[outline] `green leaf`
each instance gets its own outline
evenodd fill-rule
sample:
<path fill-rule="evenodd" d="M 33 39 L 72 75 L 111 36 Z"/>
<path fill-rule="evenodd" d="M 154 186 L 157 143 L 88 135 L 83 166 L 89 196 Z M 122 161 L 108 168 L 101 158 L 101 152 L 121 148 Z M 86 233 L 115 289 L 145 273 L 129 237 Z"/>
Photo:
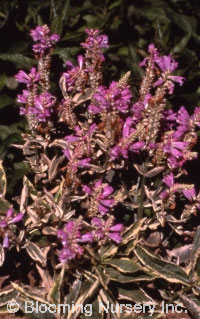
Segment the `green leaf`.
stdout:
<path fill-rule="evenodd" d="M 10 203 L 6 200 L 2 198 L 0 198 L 0 213 L 6 213 L 10 207 Z"/>
<path fill-rule="evenodd" d="M 12 192 L 13 187 L 15 186 L 17 182 L 29 173 L 30 169 L 30 168 L 28 164 L 24 162 L 19 162 L 21 163 L 14 163 L 14 167 L 12 171 L 11 172 L 8 177 L 8 181 L 7 192 Z"/>
<path fill-rule="evenodd" d="M 78 296 L 80 293 L 80 291 L 82 287 L 82 280 L 78 279 L 76 279 L 73 283 L 70 290 L 69 294 L 66 296 L 65 297 L 65 304 L 72 304 L 72 302 L 77 300 Z"/>
<path fill-rule="evenodd" d="M 10 134 L 14 133 L 18 133 L 19 139 L 21 141 L 20 131 L 18 129 L 16 124 L 12 124 L 14 125 L 5 126 L 7 125 L 0 125 L 0 138 L 2 139 L 3 143 L 4 141 Z"/>
<path fill-rule="evenodd" d="M 118 246 L 111 243 L 107 246 L 102 246 L 100 251 L 100 255 L 102 259 L 103 260 L 107 258 L 109 258 L 115 255 L 118 250 L 119 247 Z"/>
<path fill-rule="evenodd" d="M 135 289 L 127 290 L 120 288 L 118 290 L 118 299 L 128 300 L 135 303 L 140 304 L 147 303 L 147 302 L 151 303 L 154 301 L 141 289 Z"/>
<path fill-rule="evenodd" d="M 74 314 L 72 308 L 70 311 L 67 317 L 67 319 L 75 319 L 79 316 L 81 309 L 82 308 L 77 305 L 83 305 L 87 302 L 86 301 L 92 298 L 98 289 L 100 285 L 100 281 L 99 278 L 94 278 L 94 276 L 93 276 L 88 279 L 90 280 L 85 280 L 85 281 L 82 288 L 80 292 L 80 296 L 79 297 L 74 305 L 75 309 L 79 310 Z"/>
<path fill-rule="evenodd" d="M 121 5 L 122 4 L 122 0 L 117 0 L 113 2 L 112 0 L 112 2 L 109 6 L 108 9 L 111 10 Z"/>
<path fill-rule="evenodd" d="M 7 309 L 7 305 L 9 301 L 13 300 L 17 295 L 17 291 L 15 291 L 12 287 L 8 287 L 10 288 L 4 289 L 4 291 L 0 292 L 0 314 L 4 314 L 9 313 Z"/>
<path fill-rule="evenodd" d="M 29 242 L 29 244 L 26 248 L 26 249 L 28 253 L 32 259 L 39 262 L 44 266 L 46 265 L 46 257 L 43 253 L 41 249 L 34 243 L 33 242 Z"/>
<path fill-rule="evenodd" d="M 36 295 L 28 288 L 22 287 L 22 285 L 19 285 L 14 282 L 12 282 L 12 285 L 15 290 L 15 295 L 17 292 L 17 296 L 16 296 L 12 299 L 15 300 L 19 305 L 21 310 L 26 314 L 25 303 L 25 301 L 30 302 L 30 303 L 35 309 L 36 305 L 36 301 L 38 304 L 38 306 L 39 308 L 41 304 L 46 304 L 46 305 L 48 308 L 49 304 L 45 299 L 41 298 L 41 296 Z M 31 310 L 33 310 L 30 314 L 29 318 L 34 319 L 56 319 L 55 315 L 51 313 L 47 310 L 46 312 L 42 313 L 33 309 Z"/>
<path fill-rule="evenodd" d="M 173 13 L 172 17 L 171 15 L 172 20 L 178 27 L 184 31 L 184 35 L 181 39 L 172 50 L 171 53 L 181 52 L 186 46 L 193 32 L 192 26 L 189 19 L 186 15 L 177 13 Z"/>
<path fill-rule="evenodd" d="M 129 274 L 125 274 L 119 273 L 121 272 L 116 269 L 110 268 L 106 268 L 105 270 L 106 276 L 107 274 L 110 279 L 110 280 L 122 283 L 127 283 L 145 281 L 151 281 L 157 278 L 159 276 L 157 276 L 151 272 L 147 271 L 143 272 L 137 272 L 133 275 L 135 276 Z"/>
<path fill-rule="evenodd" d="M 74 56 L 76 56 L 80 50 L 80 48 L 78 47 L 62 48 L 56 47 L 53 53 L 53 54 L 58 55 L 60 59 L 62 59 L 65 63 L 66 61 L 67 60 L 73 60 L 74 58 Z"/>
<path fill-rule="evenodd" d="M 116 269 L 123 273 L 135 273 L 135 272 L 143 270 L 141 266 L 138 265 L 138 264 L 131 260 L 127 258 L 123 258 L 119 259 L 114 259 L 106 260 L 105 259 L 104 264 L 111 266 Z"/>
<path fill-rule="evenodd" d="M 26 50 L 28 46 L 28 41 L 24 42 L 26 41 L 15 41 L 9 48 L 9 52 L 11 55 L 11 53 L 13 54 L 20 53 Z"/>
<path fill-rule="evenodd" d="M 65 24 L 67 24 L 70 7 L 70 0 L 61 1 L 57 1 L 51 0 L 51 6 L 52 16 L 51 29 L 52 33 L 62 34 L 63 26 Z"/>
<path fill-rule="evenodd" d="M 0 77 L 0 92 L 2 90 L 5 85 L 6 77 L 6 75 L 5 74 L 1 74 Z"/>
<path fill-rule="evenodd" d="M 98 278 L 100 279 L 101 284 L 105 290 L 108 290 L 107 284 L 108 286 L 110 279 L 105 273 L 103 268 L 97 265 L 96 267 L 95 265 L 95 269 L 97 276 L 98 274 Z"/>
<path fill-rule="evenodd" d="M 154 6 L 150 7 L 149 6 L 147 10 L 144 10 L 143 14 L 151 21 L 161 21 L 168 24 L 170 23 L 170 21 L 166 14 L 166 10 L 165 12 L 164 8 L 161 8 Z"/>
<path fill-rule="evenodd" d="M 182 52 L 182 51 L 186 46 L 189 40 L 190 40 L 191 34 L 190 32 L 189 34 L 188 34 L 179 41 L 176 45 L 171 51 L 171 54 L 177 53 L 180 52 L 178 53 Z"/>
<path fill-rule="evenodd" d="M 191 276 L 195 274 L 193 273 L 196 272 L 197 276 L 200 277 L 200 226 L 199 226 L 196 231 L 194 237 L 192 250 L 191 257 L 192 272 Z"/>
<path fill-rule="evenodd" d="M 126 228 L 125 232 L 123 236 L 123 240 L 122 243 L 123 245 L 128 243 L 131 240 L 135 238 L 136 238 L 136 237 L 139 233 L 143 225 L 145 220 L 147 219 L 145 218 L 138 220 L 137 222 L 132 225 L 127 229 Z"/>
<path fill-rule="evenodd" d="M 15 54 L 11 54 L 1 53 L 0 56 L 0 60 L 13 62 L 17 68 L 29 69 L 36 64 L 35 60 L 29 58 L 24 56 L 23 55 L 19 53 Z"/>
<path fill-rule="evenodd" d="M 26 176 L 24 176 L 23 185 L 26 185 L 27 188 L 31 197 L 33 200 L 37 200 L 39 195 L 33 184 L 32 184 Z"/>
<path fill-rule="evenodd" d="M 148 251 L 148 250 L 140 246 L 136 246 L 134 250 L 135 253 L 138 258 L 143 265 L 154 272 L 154 273 L 158 275 L 162 278 L 171 283 L 181 283 L 187 285 L 191 284 L 186 274 L 181 267 L 178 266 L 172 263 L 162 260 Z"/>
<path fill-rule="evenodd" d="M 65 268 L 63 267 L 60 273 L 55 280 L 53 285 L 48 295 L 48 300 L 50 300 L 55 304 L 57 305 L 61 303 L 60 295 L 60 291 L 62 283 L 63 283 L 63 279 L 65 271 Z"/>
<path fill-rule="evenodd" d="M 4 108 L 6 106 L 14 103 L 14 99 L 4 94 L 5 95 L 0 95 L 0 109 Z"/>

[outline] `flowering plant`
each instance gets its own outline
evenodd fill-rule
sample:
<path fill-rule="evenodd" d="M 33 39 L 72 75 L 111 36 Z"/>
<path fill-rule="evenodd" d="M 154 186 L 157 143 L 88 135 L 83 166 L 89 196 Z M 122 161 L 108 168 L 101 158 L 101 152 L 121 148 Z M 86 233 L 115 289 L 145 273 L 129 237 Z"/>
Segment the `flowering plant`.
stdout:
<path fill-rule="evenodd" d="M 27 73 L 20 69 L 15 79 L 26 86 L 16 99 L 20 105 L 20 114 L 27 118 L 29 132 L 23 135 L 25 145 L 16 147 L 22 148 L 25 159 L 29 164 L 33 173 L 30 177 L 24 176 L 23 186 L 20 199 L 16 198 L 15 206 L 20 212 L 13 218 L 14 209 L 5 201 L 9 208 L 1 215 L 0 226 L 2 238 L 1 253 L 2 264 L 8 251 L 16 248 L 19 254 L 23 251 L 28 259 L 35 261 L 32 265 L 36 274 L 40 276 L 39 282 L 32 287 L 22 282 L 20 286 L 14 281 L 11 292 L 7 294 L 16 300 L 24 311 L 24 300 L 34 300 L 47 304 L 74 303 L 76 311 L 48 313 L 49 318 L 85 318 L 78 305 L 91 302 L 95 310 L 100 301 L 103 305 L 110 303 L 116 306 L 122 300 L 127 300 L 130 304 L 147 302 L 156 305 L 155 319 L 159 317 L 160 300 L 178 302 L 195 315 L 195 309 L 192 293 L 199 294 L 198 278 L 199 256 L 198 252 L 199 228 L 195 234 L 189 222 L 192 218 L 198 220 L 200 204 L 200 196 L 194 185 L 185 183 L 187 174 L 185 162 L 197 159 L 197 153 L 194 149 L 197 142 L 196 128 L 200 127 L 200 107 L 196 107 L 193 114 L 189 114 L 183 105 L 177 112 L 168 106 L 167 98 L 175 92 L 175 85 L 183 85 L 185 79 L 176 73 L 178 63 L 170 56 L 161 56 L 153 44 L 149 44 L 147 57 L 139 64 L 145 70 L 137 101 L 132 95 L 129 80 L 132 74 L 128 72 L 118 81 L 113 81 L 106 87 L 103 82 L 102 66 L 105 60 L 103 52 L 108 46 L 108 36 L 100 35 L 98 30 L 86 29 L 87 37 L 85 42 L 80 44 L 85 52 L 77 57 L 77 66 L 66 60 L 65 70 L 60 79 L 59 84 L 62 94 L 62 98 L 52 93 L 50 71 L 53 49 L 60 36 L 51 33 L 48 26 L 43 25 L 30 32 L 34 42 L 33 49 L 37 65 Z M 172 239 L 179 236 L 185 237 L 185 244 L 173 250 Z M 1 166 L 2 182 L 2 197 L 6 194 L 6 176 Z M 128 316 L 126 309 L 120 313 L 112 313 L 113 318 L 123 318 Z M 97 318 L 110 317 L 103 307 L 100 312 L 96 311 Z M 159 279 L 157 299 L 149 289 L 150 281 L 154 290 Z M 167 282 L 168 286 L 166 295 L 161 291 Z M 185 291 L 189 293 L 189 297 L 185 296 Z"/>

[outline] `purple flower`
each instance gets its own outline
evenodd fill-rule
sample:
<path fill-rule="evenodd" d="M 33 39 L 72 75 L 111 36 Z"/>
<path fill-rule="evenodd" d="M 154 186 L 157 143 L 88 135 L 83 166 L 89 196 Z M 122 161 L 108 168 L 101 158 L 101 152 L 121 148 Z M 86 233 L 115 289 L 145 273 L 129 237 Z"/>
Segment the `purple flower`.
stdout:
<path fill-rule="evenodd" d="M 165 200 L 167 198 L 171 195 L 169 194 L 173 194 L 177 192 L 182 192 L 187 199 L 191 200 L 195 200 L 196 198 L 196 192 L 194 186 L 192 185 L 179 184 L 174 182 L 174 175 L 172 172 L 168 175 L 167 175 L 163 178 L 163 182 L 170 188 L 168 189 L 163 191 L 160 195 L 161 198 Z"/>
<path fill-rule="evenodd" d="M 162 56 L 156 59 L 156 63 L 164 73 L 165 72 L 171 73 L 175 70 L 177 69 L 178 65 L 178 64 L 170 55 L 168 56 Z"/>
<path fill-rule="evenodd" d="M 38 82 L 40 78 L 40 76 L 36 69 L 36 68 L 33 67 L 30 71 L 29 75 L 22 70 L 20 70 L 18 74 L 15 77 L 17 82 L 23 83 L 27 84 L 27 87 L 29 87 L 33 85 L 33 83 Z M 26 92 L 25 94 L 27 94 Z"/>
<path fill-rule="evenodd" d="M 38 26 L 33 30 L 30 31 L 30 34 L 34 41 L 37 42 L 34 46 L 33 44 L 33 51 L 36 53 L 44 54 L 44 52 L 48 49 L 52 48 L 59 39 L 60 38 L 59 35 L 55 34 L 50 35 L 50 30 L 47 25 L 42 25 L 44 26 Z"/>
<path fill-rule="evenodd" d="M 92 193 L 92 189 L 86 185 L 83 186 L 83 191 L 86 192 L 86 193 L 91 195 Z"/>
<path fill-rule="evenodd" d="M 174 134 L 175 138 L 179 139 L 186 133 L 190 130 L 191 125 L 192 121 L 191 122 L 190 116 L 184 107 L 182 106 L 178 112 L 177 118 L 176 121 L 179 124 L 177 128 L 175 133 Z"/>
<path fill-rule="evenodd" d="M 182 86 L 184 81 L 185 81 L 185 78 L 180 76 L 168 76 L 168 78 L 172 80 L 172 81 L 180 84 L 180 86 Z"/>
<path fill-rule="evenodd" d="M 22 91 L 23 93 L 18 95 L 17 97 L 17 101 L 18 103 L 27 104 L 29 95 L 29 91 L 28 90 L 24 90 Z"/>
<path fill-rule="evenodd" d="M 9 208 L 6 215 L 0 222 L 0 227 L 4 228 L 8 227 L 8 225 L 17 223 L 17 222 L 21 221 L 24 215 L 25 214 L 21 213 L 18 214 L 14 217 L 13 218 L 14 211 L 11 207 L 10 210 Z"/>
<path fill-rule="evenodd" d="M 35 29 L 30 31 L 30 33 L 32 37 L 33 40 L 36 41 L 42 41 L 44 39 L 45 35 L 45 28 L 44 30 L 43 26 L 37 26 Z"/>
<path fill-rule="evenodd" d="M 164 141 L 161 145 L 162 151 L 167 155 L 167 159 L 168 163 L 171 168 L 174 168 L 182 166 L 185 161 L 185 154 L 186 154 L 189 143 L 188 142 L 178 141 L 173 131 L 171 134 L 166 134 L 166 138 L 165 136 Z"/>
<path fill-rule="evenodd" d="M 91 152 L 91 142 L 92 136 L 95 130 L 97 125 L 94 122 L 87 130 L 87 131 L 84 130 L 78 126 L 75 126 L 74 131 L 75 129 L 76 135 L 77 136 L 71 135 L 65 136 L 65 140 L 69 142 L 69 143 L 73 143 L 84 142 L 86 149 L 87 147 L 87 152 L 89 156 Z"/>
<path fill-rule="evenodd" d="M 114 146 L 112 149 L 111 147 L 110 155 L 112 160 L 114 160 L 118 158 L 122 155 L 124 158 L 128 158 L 128 151 L 127 149 L 123 149 L 120 145 L 118 145 Z"/>
<path fill-rule="evenodd" d="M 176 158 L 179 158 L 183 156 L 183 152 L 182 152 L 186 147 L 187 145 L 188 147 L 188 142 L 171 141 L 168 141 L 165 145 L 164 143 L 163 151 L 172 155 Z"/>
<path fill-rule="evenodd" d="M 55 103 L 56 98 L 49 93 L 47 92 L 43 92 L 45 93 L 41 93 L 38 97 L 37 95 L 34 100 L 34 105 L 29 107 L 27 113 L 30 114 L 34 114 L 39 122 L 46 122 L 48 117 L 50 117 L 50 116 L 52 112 L 52 107 Z"/>
<path fill-rule="evenodd" d="M 89 111 L 95 113 L 99 113 L 103 111 L 109 111 L 116 110 L 124 113 L 127 109 L 129 106 L 130 101 L 132 96 L 131 92 L 128 86 L 124 88 L 119 87 L 117 82 L 113 81 L 112 81 L 108 89 L 107 90 L 104 86 L 100 86 L 97 90 L 94 96 L 95 102 L 94 104 L 89 105 Z"/>
<path fill-rule="evenodd" d="M 107 221 L 105 221 L 99 218 L 95 217 L 94 217 L 91 222 L 92 226 L 96 229 L 93 231 L 94 237 L 98 240 L 102 240 L 104 241 L 110 239 L 115 242 L 119 244 L 121 241 L 122 240 L 121 233 L 123 229 L 123 225 L 121 224 L 117 224 L 113 225 L 113 221 L 112 218 L 108 218 Z"/>
<path fill-rule="evenodd" d="M 148 52 L 150 53 L 150 57 L 146 57 L 139 65 L 140 66 L 146 66 L 147 64 L 147 60 L 148 62 L 151 58 L 152 60 L 153 65 L 154 63 L 159 57 L 157 48 L 153 45 L 155 44 L 150 44 L 148 47 Z"/>
<path fill-rule="evenodd" d="M 73 91 L 76 87 L 77 90 L 78 86 L 76 85 L 76 81 L 80 81 L 81 76 L 82 78 L 83 73 L 85 74 L 87 73 L 87 69 L 83 69 L 84 63 L 84 56 L 80 55 L 78 57 L 78 66 L 73 66 L 72 62 L 71 61 L 67 61 L 65 64 L 67 69 L 63 74 L 65 81 L 66 90 L 69 92 Z M 81 92 L 81 87 L 80 90 Z"/>
<path fill-rule="evenodd" d="M 132 110 L 132 118 L 134 121 L 134 123 L 137 123 L 140 119 L 141 121 L 142 115 L 143 117 L 143 112 L 148 108 L 150 97 L 151 99 L 152 95 L 148 93 L 149 94 L 146 94 L 143 101 L 139 101 L 134 104 L 133 103 Z"/>
<path fill-rule="evenodd" d="M 69 150 L 70 149 L 64 149 L 63 152 L 65 156 L 66 156 L 69 161 L 73 160 L 72 159 L 72 156 Z"/>
<path fill-rule="evenodd" d="M 78 161 L 77 165 L 80 167 L 89 167 L 91 159 L 92 158 L 84 158 L 86 159 L 82 159 Z"/>
<path fill-rule="evenodd" d="M 9 208 L 6 215 L 3 219 L 3 217 L 1 217 L 0 224 L 1 233 L 4 233 L 3 238 L 3 246 L 4 248 L 8 248 L 10 244 L 9 235 L 8 235 L 10 232 L 9 226 L 17 223 L 23 219 L 24 215 L 23 213 L 19 213 L 15 216 L 12 215 L 14 215 L 14 211 L 13 208 Z"/>
<path fill-rule="evenodd" d="M 92 242 L 93 238 L 93 236 L 91 233 L 87 233 L 82 235 L 80 231 L 81 227 L 79 223 L 75 221 L 68 221 L 70 222 L 66 223 L 63 230 L 58 230 L 57 235 L 57 236 L 61 241 L 63 248 L 60 252 L 59 257 L 61 263 L 67 263 L 72 260 L 76 258 L 80 258 L 83 254 L 84 252 L 84 248 L 78 244 L 81 243 Z"/>
<path fill-rule="evenodd" d="M 165 56 L 157 57 L 157 60 L 156 58 L 155 62 L 163 72 L 162 77 L 161 77 L 154 83 L 154 87 L 158 86 L 166 82 L 166 87 L 168 88 L 169 94 L 172 94 L 174 90 L 174 83 L 172 82 L 180 83 L 178 84 L 182 85 L 185 79 L 184 77 L 171 75 L 169 74 L 173 72 L 177 69 L 178 65 L 178 63 L 169 55 L 170 56 Z"/>
<path fill-rule="evenodd" d="M 133 144 L 132 143 L 129 147 L 129 150 L 134 152 L 138 152 L 145 146 L 145 142 L 144 141 L 140 141 L 138 142 L 137 142 Z"/>
<path fill-rule="evenodd" d="M 88 35 L 88 37 L 84 43 L 81 43 L 82 47 L 86 48 L 87 49 L 97 49 L 108 48 L 108 37 L 105 35 L 97 35 L 99 34 L 99 30 L 91 29 L 87 29 L 85 30 Z"/>
<path fill-rule="evenodd" d="M 114 204 L 115 200 L 111 198 L 110 197 L 110 196 L 113 192 L 113 188 L 107 184 L 102 184 L 102 182 L 101 180 L 97 180 L 93 187 L 89 187 L 86 185 L 83 186 L 83 191 L 87 193 L 91 198 L 94 207 L 94 204 L 98 210 L 101 214 L 101 215 L 105 215 Z"/>
<path fill-rule="evenodd" d="M 174 184 L 174 177 L 173 173 L 168 174 L 170 175 L 165 176 L 163 180 L 164 182 L 168 187 L 172 187 Z"/>
<path fill-rule="evenodd" d="M 183 188 L 183 193 L 186 198 L 190 200 L 192 200 L 196 199 L 196 192 L 194 187 L 190 187 L 192 188 L 184 189 Z"/>
<path fill-rule="evenodd" d="M 131 127 L 133 123 L 133 119 L 130 117 L 128 117 L 125 122 L 123 128 L 122 134 L 124 138 L 128 137 L 132 131 L 133 129 L 131 131 Z"/>
<path fill-rule="evenodd" d="M 79 243 L 92 242 L 94 237 L 92 233 L 93 232 L 90 232 L 83 234 L 81 238 L 80 240 L 79 238 Z"/>
<path fill-rule="evenodd" d="M 60 37 L 58 34 L 52 34 L 49 38 L 49 39 L 52 45 L 53 43 L 54 45 L 54 43 L 59 41 Z"/>

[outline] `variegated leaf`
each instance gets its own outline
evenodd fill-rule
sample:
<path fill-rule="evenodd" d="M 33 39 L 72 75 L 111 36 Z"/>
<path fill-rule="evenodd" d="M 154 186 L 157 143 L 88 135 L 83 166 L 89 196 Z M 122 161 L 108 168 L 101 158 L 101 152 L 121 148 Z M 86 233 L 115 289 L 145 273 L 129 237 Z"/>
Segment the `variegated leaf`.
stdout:
<path fill-rule="evenodd" d="M 109 258 L 115 255 L 117 252 L 119 248 L 118 246 L 111 243 L 107 246 L 102 246 L 100 252 L 100 253 L 102 260 Z"/>
<path fill-rule="evenodd" d="M 141 266 L 140 266 L 136 263 L 130 259 L 126 258 L 122 258 L 120 259 L 114 259 L 106 260 L 105 259 L 104 264 L 111 266 L 119 271 L 123 273 L 134 273 L 138 271 L 142 271 L 143 270 Z"/>
<path fill-rule="evenodd" d="M 33 242 L 29 242 L 28 247 L 27 245 L 26 249 L 28 253 L 32 259 L 39 262 L 44 266 L 46 265 L 46 256 L 38 246 L 34 243 Z"/>
<path fill-rule="evenodd" d="M 61 286 L 63 282 L 64 272 L 65 274 L 65 268 L 63 267 L 60 273 L 54 281 L 53 286 L 52 286 L 50 291 L 49 292 L 47 299 L 51 301 L 55 304 L 57 305 L 58 304 L 61 302 L 60 296 L 60 292 Z"/>
<path fill-rule="evenodd" d="M 7 308 L 7 304 L 11 301 L 17 297 L 18 292 L 11 287 L 7 288 L 4 289 L 4 290 L 0 292 L 0 314 L 4 314 L 9 313 Z"/>
<path fill-rule="evenodd" d="M 5 259 L 5 252 L 3 247 L 0 243 L 0 268 L 3 264 Z"/>
<path fill-rule="evenodd" d="M 86 280 L 83 285 L 82 289 L 81 289 L 79 298 L 77 299 L 75 304 L 74 306 L 77 311 L 75 312 L 71 309 L 67 317 L 67 319 L 75 319 L 79 317 L 81 309 L 81 307 L 76 306 L 78 305 L 82 305 L 86 303 L 90 298 L 92 298 L 98 289 L 100 285 L 100 281 L 99 278 L 95 278 L 94 280 L 91 276 L 90 281 Z"/>
<path fill-rule="evenodd" d="M 190 282 L 188 277 L 182 268 L 174 264 L 161 259 L 151 253 L 146 249 L 145 248 L 138 245 L 134 250 L 135 253 L 138 258 L 143 265 L 154 272 L 154 273 L 158 275 L 162 278 L 171 283 L 180 283 L 186 285 L 190 285 Z"/>
<path fill-rule="evenodd" d="M 118 291 L 118 296 L 119 300 L 123 299 L 124 300 L 128 300 L 135 303 L 139 304 L 148 303 L 153 303 L 153 301 L 150 296 L 147 295 L 141 288 L 135 289 L 129 289 L 131 290 L 119 288 Z"/>
<path fill-rule="evenodd" d="M 130 240 L 134 239 L 139 233 L 142 227 L 143 226 L 146 219 L 147 218 L 142 218 L 132 225 L 127 229 L 125 231 L 123 235 L 123 239 L 122 243 L 123 245 L 127 244 Z"/>
<path fill-rule="evenodd" d="M 82 287 L 82 282 L 81 278 L 82 280 L 81 276 L 79 280 L 79 278 L 74 281 L 70 289 L 69 295 L 65 296 L 65 304 L 72 304 L 73 301 L 76 301 L 80 293 L 80 291 Z"/>
<path fill-rule="evenodd" d="M 109 276 L 110 280 L 122 283 L 126 283 L 145 281 L 151 281 L 157 278 L 159 277 L 157 276 L 148 270 L 144 272 L 139 272 L 134 274 L 134 275 L 122 273 L 116 269 L 110 268 L 106 268 L 105 273 Z"/>
<path fill-rule="evenodd" d="M 2 161 L 0 161 L 0 197 L 4 197 L 6 193 L 6 189 L 7 183 L 6 176 L 2 163 Z"/>

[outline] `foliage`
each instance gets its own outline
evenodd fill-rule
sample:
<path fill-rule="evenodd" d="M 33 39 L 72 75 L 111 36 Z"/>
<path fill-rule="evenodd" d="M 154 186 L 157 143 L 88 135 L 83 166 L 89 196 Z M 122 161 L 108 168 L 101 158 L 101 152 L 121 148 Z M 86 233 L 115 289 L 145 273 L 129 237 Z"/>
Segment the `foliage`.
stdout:
<path fill-rule="evenodd" d="M 0 33 L 5 40 L 0 53 L 0 108 L 2 123 L 0 130 L 1 145 L 0 186 L 1 246 L 0 253 L 1 273 L 0 307 L 2 313 L 6 312 L 6 302 L 15 299 L 20 305 L 20 309 L 24 311 L 24 301 L 29 300 L 40 304 L 63 303 L 92 304 L 94 317 L 102 318 L 110 315 L 97 310 L 100 302 L 113 304 L 156 303 L 156 310 L 153 317 L 158 319 L 161 299 L 168 303 L 178 303 L 187 309 L 195 319 L 199 313 L 199 195 L 193 184 L 198 181 L 198 161 L 188 161 L 196 157 L 198 120 L 199 88 L 199 6 L 197 1 L 157 0 L 153 2 L 148 0 L 138 1 L 124 0 L 110 1 L 82 1 L 39 1 L 5 0 L 0 2 Z M 54 46 L 45 49 L 43 57 L 40 50 L 30 53 L 29 30 L 47 23 L 52 33 L 60 35 L 60 41 Z M 109 45 L 106 51 L 106 63 L 103 63 L 102 49 L 107 47 L 106 36 L 99 38 L 95 69 L 93 57 L 84 53 L 84 33 L 86 27 L 101 30 L 109 36 Z M 19 107 L 15 102 L 16 96 L 25 86 L 14 79 L 18 72 L 18 81 L 25 82 L 32 105 L 29 100 L 20 108 L 28 121 L 19 116 Z M 170 54 L 179 61 L 179 67 L 173 74 L 175 63 L 171 57 L 166 60 L 167 70 L 161 57 Z M 58 318 L 62 315 L 48 313 L 40 315 L 34 313 L 31 318 Z M 69 235 L 72 231 L 75 235 L 74 240 L 75 251 L 69 247 Z M 80 311 L 76 314 L 70 312 L 66 318 L 87 317 Z M 35 83 L 26 81 L 30 71 L 37 76 Z M 113 314 L 113 318 L 131 316 L 123 310 L 121 315 Z M 150 47 L 147 55 L 148 43 L 154 43 L 160 53 Z M 155 60 L 148 73 L 150 55 Z M 174 79 L 182 86 L 177 86 L 173 94 Z M 18 100 L 26 99 L 27 95 L 23 91 Z M 145 58 L 143 69 L 138 65 Z M 24 73 L 19 74 L 19 69 L 24 69 Z M 156 51 L 159 57 L 156 61 Z"/>
<path fill-rule="evenodd" d="M 29 131 L 23 135 L 24 145 L 12 145 L 22 150 L 26 165 L 30 167 L 32 175 L 24 177 L 20 196 L 14 199 L 16 211 L 6 199 L 7 184 L 5 171 L 1 162 L 1 200 L 3 208 L 0 221 L 1 237 L 1 269 L 8 263 L 11 251 L 17 257 L 19 272 L 23 271 L 23 258 L 27 260 L 26 270 L 31 268 L 35 275 L 32 286 L 22 278 L 20 283 L 12 282 L 1 294 L 1 310 L 4 314 L 8 300 L 16 300 L 26 315 L 25 302 L 44 307 L 47 318 L 83 318 L 94 313 L 97 318 L 124 318 L 133 312 L 134 304 L 151 304 L 153 317 L 159 319 L 161 299 L 168 303 L 177 303 L 188 310 L 195 317 L 199 307 L 199 238 L 198 217 L 200 206 L 200 196 L 194 185 L 187 182 L 186 162 L 196 159 L 198 154 L 194 150 L 197 140 L 196 130 L 200 125 L 200 107 L 196 107 L 191 116 L 183 106 L 176 110 L 168 105 L 167 98 L 173 95 L 176 85 L 182 86 L 186 79 L 175 72 L 179 64 L 170 56 L 161 55 L 153 44 L 148 45 L 148 53 L 140 65 L 144 70 L 137 100 L 133 99 L 129 83 L 130 72 L 125 73 L 118 82 L 111 80 L 109 84 L 104 85 L 102 69 L 105 58 L 102 52 L 108 48 L 108 37 L 93 29 L 86 29 L 87 37 L 81 44 L 83 55 L 78 55 L 76 65 L 68 60 L 59 81 L 61 93 L 57 95 L 51 84 L 50 70 L 54 47 L 59 40 L 59 35 L 51 33 L 47 25 L 41 25 L 30 31 L 34 44 L 32 48 L 36 62 L 29 71 L 19 70 L 16 80 L 25 86 L 17 97 L 20 108 L 20 114 L 26 116 Z M 33 308 L 30 317 L 44 318 L 44 314 Z M 59 303 L 69 305 L 68 313 L 58 307 Z M 91 305 L 91 313 L 85 308 L 79 306 Z M 58 305 L 52 312 L 51 304 Z"/>
<path fill-rule="evenodd" d="M 179 75 L 185 76 L 188 80 L 184 87 L 177 90 L 176 96 L 170 97 L 169 103 L 185 104 L 191 111 L 199 102 L 199 86 L 198 82 L 199 68 L 199 14 L 200 16 L 198 1 L 171 0 L 167 1 L 163 0 L 149 1 L 115 0 L 95 1 L 95 6 L 92 0 L 82 1 L 46 0 L 42 1 L 32 0 L 28 1 L 16 0 L 11 1 L 2 0 L 0 4 L 0 32 L 3 43 L 0 53 L 0 64 L 1 68 L 0 81 L 0 114 L 1 118 L 0 133 L 1 144 L 0 155 L 4 162 L 9 181 L 8 195 L 10 199 L 16 194 L 23 174 L 20 169 L 17 174 L 14 164 L 22 160 L 20 154 L 10 145 L 23 142 L 19 133 L 26 130 L 25 123 L 19 116 L 15 102 L 15 98 L 19 88 L 14 78 L 18 68 L 28 69 L 34 65 L 34 56 L 29 55 L 30 47 L 28 36 L 29 30 L 38 24 L 46 23 L 51 26 L 51 31 L 61 35 L 61 40 L 54 52 L 55 58 L 52 67 L 52 89 L 56 90 L 56 83 L 58 76 L 62 71 L 62 63 L 69 59 L 74 62 L 74 56 L 80 53 L 79 43 L 83 40 L 83 33 L 86 27 L 93 28 L 99 28 L 109 36 L 110 44 L 107 54 L 107 62 L 104 67 L 105 81 L 109 81 L 110 76 L 117 80 L 125 71 L 130 70 L 132 74 L 131 80 L 133 93 L 136 99 L 143 72 L 137 65 L 144 55 L 149 42 L 154 42 L 162 54 L 172 53 L 175 58 L 180 58 Z"/>

